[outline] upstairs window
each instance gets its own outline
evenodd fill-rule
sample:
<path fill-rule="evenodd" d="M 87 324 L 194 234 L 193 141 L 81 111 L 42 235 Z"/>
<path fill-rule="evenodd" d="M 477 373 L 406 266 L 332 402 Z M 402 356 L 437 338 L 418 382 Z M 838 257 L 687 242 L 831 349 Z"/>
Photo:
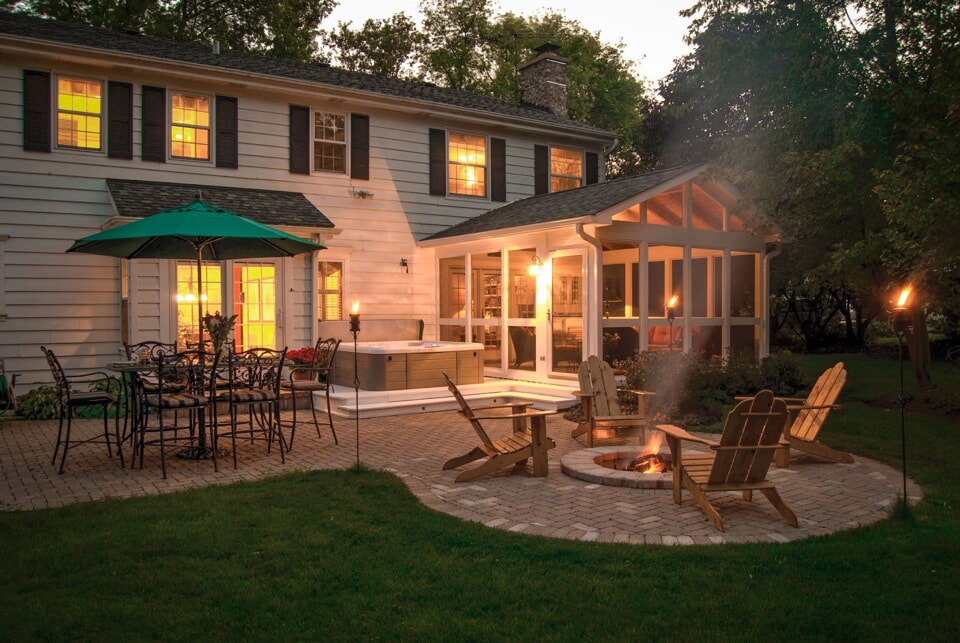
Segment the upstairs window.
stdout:
<path fill-rule="evenodd" d="M 320 171 L 342 173 L 346 173 L 346 116 L 342 114 L 319 112 L 314 113 L 314 171 Z"/>
<path fill-rule="evenodd" d="M 93 150 L 100 150 L 102 145 L 101 139 L 103 102 L 102 97 L 102 86 L 100 82 L 68 77 L 59 77 L 57 84 L 57 143 L 59 147 Z"/>
<path fill-rule="evenodd" d="M 582 183 L 583 167 L 582 153 L 576 150 L 558 147 L 552 147 L 550 151 L 550 192 L 558 192 L 581 187 Z"/>
<path fill-rule="evenodd" d="M 171 96 L 171 144 L 170 153 L 173 158 L 204 160 L 210 160 L 210 100 L 209 96 L 193 95 L 173 92 Z"/>
<path fill-rule="evenodd" d="M 450 132 L 449 137 L 448 148 L 449 194 L 482 197 L 486 197 L 486 140 L 484 136 Z"/>

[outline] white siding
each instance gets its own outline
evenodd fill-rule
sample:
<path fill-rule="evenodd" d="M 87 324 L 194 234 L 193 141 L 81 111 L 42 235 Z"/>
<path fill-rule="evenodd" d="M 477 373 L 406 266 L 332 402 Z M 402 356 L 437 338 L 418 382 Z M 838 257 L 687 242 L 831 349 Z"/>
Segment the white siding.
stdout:
<path fill-rule="evenodd" d="M 392 108 L 386 97 L 372 110 L 369 103 L 334 102 L 322 91 L 309 96 L 255 80 L 245 85 L 188 75 L 171 66 L 169 78 L 153 72 L 137 77 L 130 70 L 134 65 L 113 69 L 106 65 L 93 74 L 81 67 L 62 68 L 38 51 L 8 58 L 0 67 L 0 235 L 5 234 L 4 301 L 7 319 L 0 318 L 0 357 L 7 359 L 7 368 L 21 373 L 24 385 L 51 381 L 38 346 L 53 346 L 67 368 L 99 367 L 117 356 L 120 344 L 119 260 L 64 252 L 75 239 L 97 232 L 115 214 L 105 182 L 107 178 L 176 182 L 303 192 L 335 225 L 337 233 L 323 237 L 331 256 L 347 259 L 345 306 L 359 298 L 365 318 L 417 317 L 426 321 L 425 338 L 436 337 L 434 251 L 417 247 L 416 240 L 500 205 L 485 199 L 430 197 L 428 187 L 428 129 L 434 126 L 483 131 L 475 122 L 464 124 L 451 117 L 407 113 Z M 22 148 L 22 72 L 23 68 L 78 73 L 134 84 L 134 159 L 108 159 L 105 153 L 55 149 L 50 153 L 25 152 Z M 239 169 L 217 169 L 212 162 L 173 161 L 154 163 L 140 161 L 140 102 L 143 83 L 185 91 L 237 96 L 239 108 Z M 364 113 L 370 117 L 370 181 L 356 181 L 343 174 L 294 175 L 288 172 L 288 105 L 293 103 L 331 111 Z M 171 273 L 168 262 L 134 261 L 130 269 L 131 340 L 175 339 L 169 298 Z M 285 341 L 291 348 L 311 343 L 315 304 L 310 280 L 311 256 L 301 256 L 286 263 L 279 289 L 284 310 Z M 533 195 L 533 144 L 566 142 L 508 130 L 501 124 L 485 133 L 507 140 L 507 201 Z M 352 198 L 351 190 L 371 191 L 372 199 Z M 408 259 L 409 273 L 400 269 L 400 258 Z"/>

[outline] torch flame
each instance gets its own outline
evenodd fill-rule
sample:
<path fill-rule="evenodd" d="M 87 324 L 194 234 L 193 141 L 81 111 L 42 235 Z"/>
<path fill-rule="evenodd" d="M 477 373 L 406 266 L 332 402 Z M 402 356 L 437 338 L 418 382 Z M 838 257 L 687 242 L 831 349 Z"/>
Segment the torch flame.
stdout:
<path fill-rule="evenodd" d="M 359 313 L 359 305 L 360 305 L 359 301 L 353 301 L 351 311 L 351 313 L 355 315 Z"/>
<path fill-rule="evenodd" d="M 678 301 L 678 297 L 677 295 L 673 295 L 669 301 L 667 305 L 668 308 L 671 308 L 676 307 Z"/>
<path fill-rule="evenodd" d="M 912 292 L 912 286 L 907 286 L 902 289 L 897 302 L 896 308 L 901 309 L 906 308 Z"/>

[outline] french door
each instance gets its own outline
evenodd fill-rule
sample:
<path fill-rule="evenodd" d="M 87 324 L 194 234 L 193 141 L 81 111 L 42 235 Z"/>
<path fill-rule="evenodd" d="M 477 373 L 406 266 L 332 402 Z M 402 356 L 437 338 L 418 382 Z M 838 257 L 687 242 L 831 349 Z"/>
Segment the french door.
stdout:
<path fill-rule="evenodd" d="M 237 315 L 234 337 L 237 351 L 257 347 L 278 348 L 281 340 L 278 325 L 278 283 L 276 262 L 272 260 L 258 260 L 256 261 L 231 261 L 231 279 L 227 286 L 228 300 L 232 302 L 232 313 Z"/>

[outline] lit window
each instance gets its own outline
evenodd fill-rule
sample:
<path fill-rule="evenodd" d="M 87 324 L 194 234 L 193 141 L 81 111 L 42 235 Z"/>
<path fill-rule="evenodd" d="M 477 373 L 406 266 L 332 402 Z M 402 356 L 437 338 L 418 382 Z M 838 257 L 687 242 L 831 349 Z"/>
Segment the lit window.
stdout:
<path fill-rule="evenodd" d="M 343 287 L 343 268 L 341 262 L 320 261 L 318 265 L 318 321 L 343 319 L 342 313 Z"/>
<path fill-rule="evenodd" d="M 177 279 L 175 299 L 177 315 L 178 341 L 180 348 L 186 348 L 191 342 L 194 346 L 199 338 L 199 306 L 198 301 L 202 303 L 204 314 L 224 310 L 222 300 L 222 280 L 220 263 L 203 263 L 203 292 L 198 291 L 200 282 L 197 273 L 197 266 L 195 262 L 177 262 Z"/>
<path fill-rule="evenodd" d="M 314 171 L 320 171 L 346 173 L 346 117 L 342 114 L 316 112 L 314 122 Z"/>
<path fill-rule="evenodd" d="M 484 136 L 450 133 L 448 158 L 449 166 L 449 193 L 460 195 L 486 197 L 486 141 Z"/>
<path fill-rule="evenodd" d="M 582 155 L 580 151 L 556 147 L 551 147 L 551 192 L 558 192 L 582 186 Z"/>
<path fill-rule="evenodd" d="M 102 96 L 102 87 L 101 82 L 61 77 L 58 79 L 57 96 L 57 142 L 59 146 L 93 150 L 101 150 Z"/>
<path fill-rule="evenodd" d="M 171 156 L 177 158 L 209 160 L 210 156 L 210 97 L 176 93 L 172 93 L 171 126 Z"/>

